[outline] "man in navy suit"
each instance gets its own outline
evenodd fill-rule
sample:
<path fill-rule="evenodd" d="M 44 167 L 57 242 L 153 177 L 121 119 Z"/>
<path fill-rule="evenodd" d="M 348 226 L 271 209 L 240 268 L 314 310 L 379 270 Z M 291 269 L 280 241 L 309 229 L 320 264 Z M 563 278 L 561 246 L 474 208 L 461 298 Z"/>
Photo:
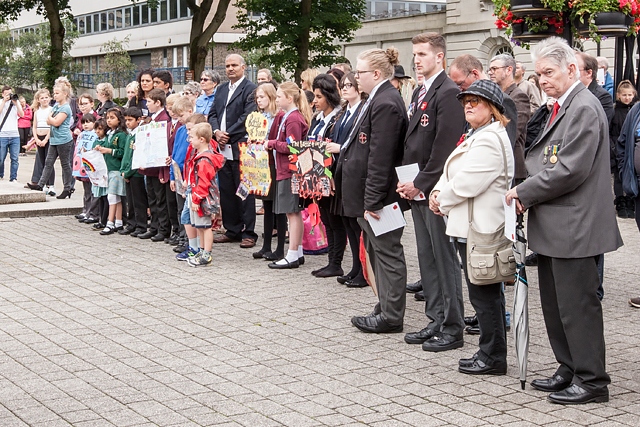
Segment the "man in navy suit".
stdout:
<path fill-rule="evenodd" d="M 245 78 L 246 63 L 240 55 L 231 54 L 226 57 L 225 68 L 229 81 L 219 86 L 208 116 L 208 120 L 214 132 L 214 138 L 220 145 L 220 150 L 225 156 L 226 162 L 218 174 L 223 225 L 226 230 L 225 234 L 214 239 L 214 243 L 241 242 L 240 247 L 249 248 L 255 246 L 257 235 L 254 230 L 256 217 L 255 208 L 255 196 L 249 195 L 244 201 L 235 194 L 240 183 L 239 155 L 238 142 L 246 142 L 245 120 L 248 115 L 256 109 L 254 98 L 254 93 L 256 85 Z"/>

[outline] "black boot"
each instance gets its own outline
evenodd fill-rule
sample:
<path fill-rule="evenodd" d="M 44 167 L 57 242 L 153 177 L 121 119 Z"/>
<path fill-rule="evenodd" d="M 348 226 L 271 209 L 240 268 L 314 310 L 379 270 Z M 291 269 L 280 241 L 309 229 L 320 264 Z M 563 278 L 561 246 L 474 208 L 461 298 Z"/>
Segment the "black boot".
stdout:
<path fill-rule="evenodd" d="M 629 196 L 624 196 L 625 200 L 627 218 L 635 218 L 635 200 L 633 197 Z"/>
<path fill-rule="evenodd" d="M 627 205 L 625 196 L 619 196 L 614 199 L 614 202 L 617 214 L 619 218 L 628 218 L 627 213 Z"/>

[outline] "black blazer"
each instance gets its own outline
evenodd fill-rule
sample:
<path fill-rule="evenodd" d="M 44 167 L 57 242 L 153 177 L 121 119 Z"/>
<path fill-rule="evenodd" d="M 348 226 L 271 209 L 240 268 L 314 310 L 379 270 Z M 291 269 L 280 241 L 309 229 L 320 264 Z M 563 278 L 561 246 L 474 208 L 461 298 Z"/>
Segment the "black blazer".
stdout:
<path fill-rule="evenodd" d="M 214 131 L 221 128 L 220 123 L 226 107 L 226 132 L 229 133 L 229 142 L 232 146 L 234 160 L 239 159 L 239 151 L 237 145 L 238 141 L 246 141 L 246 134 L 245 121 L 248 115 L 257 109 L 254 98 L 255 84 L 245 78 L 234 92 L 227 104 L 227 99 L 229 92 L 229 82 L 224 83 L 218 87 L 214 101 L 209 113 L 208 118 L 209 123 Z"/>
<path fill-rule="evenodd" d="M 352 127 L 361 110 L 363 106 L 366 101 L 361 101 L 355 111 L 349 117 L 341 133 L 340 129 L 345 118 L 348 107 L 344 108 L 342 113 L 335 123 L 331 137 L 332 141 L 341 145 L 343 145 L 348 137 Z"/>
<path fill-rule="evenodd" d="M 441 72 L 430 87 L 422 103 L 418 104 L 420 85 L 414 92 L 412 99 L 412 114 L 404 142 L 404 151 L 403 164 L 418 163 L 420 171 L 414 180 L 414 186 L 418 188 L 428 196 L 442 174 L 445 162 L 454 149 L 465 129 L 465 122 L 464 111 L 461 104 L 456 97 L 459 92 L 458 86 L 447 76 L 445 72 Z M 428 203 L 428 200 L 418 202 L 412 201 L 412 203 Z"/>
<path fill-rule="evenodd" d="M 364 210 L 377 211 L 394 202 L 400 202 L 403 209 L 407 206 L 396 192 L 397 178 L 395 167 L 401 164 L 403 151 L 403 140 L 407 126 L 407 119 L 404 101 L 397 90 L 392 85 L 387 81 L 381 85 L 365 111 L 354 125 L 356 129 L 352 134 L 347 147 L 342 151 L 336 173 L 342 177 L 342 200 L 344 215 L 348 217 L 364 217 Z"/>

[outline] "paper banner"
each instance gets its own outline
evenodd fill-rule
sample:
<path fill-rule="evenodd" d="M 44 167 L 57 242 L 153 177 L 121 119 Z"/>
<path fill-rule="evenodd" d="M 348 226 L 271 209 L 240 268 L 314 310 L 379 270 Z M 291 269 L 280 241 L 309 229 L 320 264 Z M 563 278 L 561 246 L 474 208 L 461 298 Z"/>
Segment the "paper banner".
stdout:
<path fill-rule="evenodd" d="M 271 185 L 271 175 L 269 165 L 269 159 L 270 151 L 266 150 L 263 144 L 247 143 L 238 143 L 241 180 L 242 193 L 253 194 L 260 196 L 267 196 Z"/>
<path fill-rule="evenodd" d="M 245 123 L 245 127 L 248 135 L 249 141 L 261 141 L 265 140 L 267 136 L 268 122 L 266 118 L 262 113 L 258 112 L 251 112 L 247 117 Z"/>
<path fill-rule="evenodd" d="M 327 197 L 331 195 L 331 182 L 332 174 L 329 168 L 332 162 L 332 155 L 326 152 L 326 141 L 292 141 L 290 138 L 288 141 L 291 154 L 290 158 L 291 160 L 290 168 L 293 172 L 291 184 L 293 193 L 305 198 L 316 198 Z"/>
<path fill-rule="evenodd" d="M 131 169 L 158 167 L 166 166 L 166 159 L 168 155 L 167 130 L 167 122 L 151 122 L 146 125 L 139 126 L 136 130 L 135 145 L 135 149 L 133 153 Z"/>

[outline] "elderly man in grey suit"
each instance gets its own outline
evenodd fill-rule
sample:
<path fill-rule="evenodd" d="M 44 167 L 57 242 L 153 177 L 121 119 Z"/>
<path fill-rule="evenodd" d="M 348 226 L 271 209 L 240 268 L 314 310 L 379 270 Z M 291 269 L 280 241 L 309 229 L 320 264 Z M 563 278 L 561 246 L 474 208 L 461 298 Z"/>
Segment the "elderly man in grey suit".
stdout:
<path fill-rule="evenodd" d="M 527 180 L 507 192 L 507 203 L 516 202 L 518 213 L 528 209 L 528 236 L 530 248 L 538 253 L 539 285 L 542 309 L 549 340 L 559 367 L 551 378 L 533 380 L 532 387 L 550 393 L 547 400 L 560 404 L 577 404 L 608 401 L 610 378 L 606 371 L 602 308 L 596 293 L 599 283 L 596 259 L 599 254 L 616 250 L 622 243 L 615 216 L 610 178 L 608 129 L 606 116 L 598 101 L 579 80 L 579 69 L 574 52 L 563 39 L 552 37 L 539 43 L 532 55 L 541 86 L 547 95 L 557 99 L 545 128 L 526 153 Z"/>

